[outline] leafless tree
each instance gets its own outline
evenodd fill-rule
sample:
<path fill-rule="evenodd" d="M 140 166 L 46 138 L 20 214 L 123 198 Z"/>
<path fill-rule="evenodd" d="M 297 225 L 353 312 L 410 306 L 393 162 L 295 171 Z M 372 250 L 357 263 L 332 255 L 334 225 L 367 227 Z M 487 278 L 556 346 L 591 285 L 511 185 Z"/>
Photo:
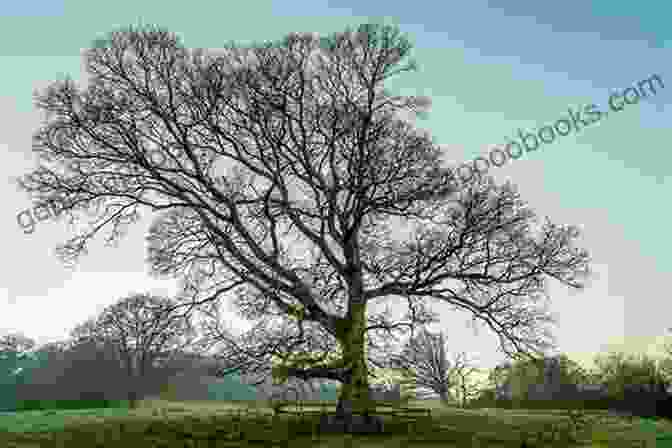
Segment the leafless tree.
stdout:
<path fill-rule="evenodd" d="M 401 354 L 391 357 L 391 366 L 401 369 L 407 374 L 405 376 L 414 380 L 419 393 L 418 398 L 426 398 L 427 393 L 432 394 L 438 394 L 443 402 L 447 404 L 452 399 L 453 377 L 449 375 L 451 366 L 446 354 L 446 347 L 443 333 L 433 334 L 426 330 L 424 330 L 415 337 L 411 338 Z"/>
<path fill-rule="evenodd" d="M 87 341 L 110 345 L 116 350 L 119 364 L 124 366 L 128 383 L 128 397 L 132 407 L 136 404 L 143 386 L 150 377 L 152 383 L 156 383 L 156 376 L 148 374 L 157 372 L 157 368 L 177 359 L 185 349 L 193 345 L 197 338 L 197 334 L 191 322 L 190 317 L 177 313 L 174 300 L 146 294 L 133 294 L 107 307 L 97 316 L 77 326 L 71 333 L 71 338 L 76 341 Z"/>
<path fill-rule="evenodd" d="M 437 393 L 444 404 L 449 404 L 459 399 L 464 406 L 469 399 L 474 398 L 480 386 L 475 383 L 473 375 L 481 370 L 475 367 L 466 352 L 453 353 L 453 360 L 448 359 L 448 352 L 444 332 L 434 334 L 425 329 L 416 336 L 410 339 L 401 354 L 390 356 L 391 365 L 406 372 L 405 376 L 418 388 L 419 398 L 424 398 Z"/>
<path fill-rule="evenodd" d="M 536 353 L 552 346 L 550 332 L 543 326 L 554 321 L 542 304 L 548 278 L 581 289 L 580 277 L 588 273 L 586 252 L 573 247 L 578 229 L 546 223 L 540 226 L 511 185 L 496 186 L 491 178 L 475 176 L 458 188 L 451 169 L 442 166 L 442 150 L 426 135 L 401 118 L 399 113 L 425 111 L 427 98 L 395 97 L 382 85 L 390 77 L 416 68 L 414 63 L 402 66 L 412 46 L 394 27 L 367 25 L 323 38 L 294 32 L 281 41 L 242 47 L 232 44 L 216 54 L 186 50 L 175 35 L 161 29 L 125 29 L 97 42 L 85 55 L 90 86 L 81 92 L 69 78 L 36 95 L 36 105 L 51 115 L 33 137 L 33 151 L 40 155 L 42 165 L 18 182 L 38 206 L 57 206 L 72 220 L 86 208 L 95 216 L 89 227 L 58 248 L 64 262 L 75 262 L 95 235 L 111 225 L 110 243 L 118 241 L 146 208 L 159 214 L 150 229 L 148 260 L 155 275 L 181 277 L 180 307 L 198 308 L 232 294 L 242 314 L 256 323 L 251 331 L 240 336 L 225 330 L 218 344 L 225 356 L 235 357 L 241 369 L 271 369 L 271 357 L 283 352 L 319 354 L 275 372 L 289 377 L 334 379 L 343 385 L 338 405 L 343 414 L 345 403 L 367 406 L 369 364 L 381 340 L 437 320 L 425 305 L 440 300 L 472 314 L 498 335 L 505 353 Z M 395 297 L 405 299 L 409 312 L 400 320 L 373 311 L 372 304 Z M 218 161 L 225 161 L 226 174 L 215 175 Z M 327 354 L 337 353 L 338 359 L 327 361 Z"/>

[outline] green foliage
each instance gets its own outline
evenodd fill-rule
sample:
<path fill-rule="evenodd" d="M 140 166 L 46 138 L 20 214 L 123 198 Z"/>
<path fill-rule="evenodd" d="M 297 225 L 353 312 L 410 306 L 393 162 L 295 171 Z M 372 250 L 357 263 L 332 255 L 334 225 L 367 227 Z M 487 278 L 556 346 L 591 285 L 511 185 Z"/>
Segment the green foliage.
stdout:
<path fill-rule="evenodd" d="M 490 372 L 489 379 L 492 384 L 502 385 L 508 382 L 511 386 L 512 398 L 519 401 L 524 401 L 528 399 L 530 387 L 535 384 L 539 384 L 544 382 L 544 365 L 542 359 L 525 359 L 519 359 L 511 363 L 505 363 Z M 566 385 L 589 384 L 594 384 L 598 382 L 599 375 L 592 374 L 576 362 L 572 360 L 565 354 L 561 354 L 553 358 L 557 360 L 558 369 L 555 373 L 560 384 Z"/>

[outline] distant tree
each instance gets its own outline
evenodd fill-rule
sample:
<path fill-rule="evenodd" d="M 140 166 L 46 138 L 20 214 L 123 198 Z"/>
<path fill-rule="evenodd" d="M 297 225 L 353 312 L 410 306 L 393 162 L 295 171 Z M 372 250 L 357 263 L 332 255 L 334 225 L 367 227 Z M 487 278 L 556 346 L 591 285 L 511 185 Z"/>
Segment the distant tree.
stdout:
<path fill-rule="evenodd" d="M 99 315 L 77 326 L 71 333 L 71 339 L 79 342 L 90 341 L 100 344 L 108 344 L 116 351 L 118 362 L 123 365 L 128 386 L 128 398 L 132 406 L 136 405 L 138 400 L 148 384 L 156 384 L 157 379 L 150 374 L 160 368 L 178 360 L 188 347 L 194 347 L 197 341 L 197 332 L 192 324 L 190 315 L 176 312 L 175 300 L 146 294 L 133 294 L 106 308 Z"/>
<path fill-rule="evenodd" d="M 474 367 L 473 362 L 468 359 L 466 351 L 455 355 L 452 365 L 452 374 L 455 379 L 455 395 L 464 409 L 470 401 L 476 399 L 484 388 L 484 382 L 476 377 L 476 374 L 483 372 L 481 368 Z"/>
<path fill-rule="evenodd" d="M 585 368 L 571 359 L 565 354 L 534 359 L 527 359 L 521 358 L 514 361 L 501 364 L 490 372 L 490 382 L 500 391 L 507 390 L 510 398 L 514 401 L 545 397 L 549 399 L 567 397 L 577 392 L 579 384 L 587 384 L 589 380 L 589 375 Z"/>
<path fill-rule="evenodd" d="M 667 379 L 664 371 L 659 366 L 655 359 L 644 354 L 638 355 L 629 354 L 614 351 L 604 355 L 595 356 L 596 375 L 600 383 L 606 386 L 609 395 L 623 400 L 628 390 L 666 390 L 670 383 Z"/>
<path fill-rule="evenodd" d="M 660 373 L 665 379 L 669 384 L 672 384 L 672 342 L 668 341 L 663 348 L 663 353 L 658 362 L 658 368 Z M 669 328 L 667 332 L 672 331 L 672 328 Z"/>
<path fill-rule="evenodd" d="M 509 360 L 508 362 L 501 363 L 490 370 L 488 376 L 488 381 L 491 386 L 495 389 L 500 390 L 505 386 L 508 378 L 509 371 L 511 368 L 512 364 Z"/>
<path fill-rule="evenodd" d="M 454 353 L 452 360 L 448 359 L 445 338 L 443 332 L 433 334 L 425 329 L 416 336 L 409 339 L 401 354 L 390 354 L 391 365 L 405 372 L 406 383 L 412 382 L 418 390 L 420 398 L 433 394 L 438 394 L 444 405 L 457 400 L 464 406 L 468 400 L 476 396 L 480 385 L 476 384 L 474 375 L 481 370 L 473 366 L 473 361 L 469 360 L 466 352 Z"/>
<path fill-rule="evenodd" d="M 656 359 L 645 354 L 626 354 L 622 352 L 611 352 L 605 355 L 598 355 L 595 360 L 597 377 L 606 390 L 606 394 L 615 407 L 639 416 L 648 417 L 661 414 L 656 410 L 659 405 L 668 409 L 663 412 L 669 416 L 670 397 L 667 391 L 670 385 L 669 378 L 666 374 L 663 363 Z"/>

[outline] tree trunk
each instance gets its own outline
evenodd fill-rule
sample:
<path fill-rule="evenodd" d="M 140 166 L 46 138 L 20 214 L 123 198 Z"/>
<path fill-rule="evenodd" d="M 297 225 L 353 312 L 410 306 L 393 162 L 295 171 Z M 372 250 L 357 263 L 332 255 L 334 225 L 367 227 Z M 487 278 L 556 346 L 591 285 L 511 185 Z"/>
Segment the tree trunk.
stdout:
<path fill-rule="evenodd" d="M 137 409 L 138 403 L 138 396 L 137 392 L 133 389 L 132 389 L 128 392 L 128 396 L 129 406 L 132 409 Z"/>
<path fill-rule="evenodd" d="M 346 318 L 338 321 L 337 328 L 337 338 L 343 352 L 343 364 L 344 372 L 341 376 L 342 380 L 342 385 L 338 401 L 336 416 L 322 416 L 320 423 L 320 432 L 355 433 L 379 433 L 384 432 L 384 423 L 382 418 L 371 414 L 375 411 L 375 404 L 369 399 L 368 374 L 365 349 L 366 345 L 365 331 L 366 325 L 365 304 L 351 303 L 349 312 Z"/>
<path fill-rule="evenodd" d="M 351 419 L 354 412 L 367 415 L 376 409 L 369 397 L 368 372 L 365 354 L 365 327 L 366 323 L 365 304 L 351 304 L 352 310 L 351 316 L 340 336 L 340 341 L 346 365 L 350 367 L 350 372 L 346 376 L 342 386 L 338 401 L 336 414 L 341 418 Z"/>
<path fill-rule="evenodd" d="M 137 409 L 139 395 L 137 390 L 138 386 L 137 381 L 137 375 L 135 375 L 136 369 L 134 369 L 133 362 L 134 359 L 129 354 L 127 357 L 127 378 L 128 382 L 127 387 L 128 387 L 127 392 L 128 391 L 127 395 L 129 403 L 129 407 L 132 409 Z"/>

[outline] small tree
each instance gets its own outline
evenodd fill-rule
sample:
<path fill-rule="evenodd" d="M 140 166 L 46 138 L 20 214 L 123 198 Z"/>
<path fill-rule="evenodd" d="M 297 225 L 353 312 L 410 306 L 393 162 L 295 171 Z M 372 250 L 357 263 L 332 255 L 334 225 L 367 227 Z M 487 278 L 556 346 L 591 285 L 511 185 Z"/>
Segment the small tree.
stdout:
<path fill-rule="evenodd" d="M 452 371 L 452 375 L 455 379 L 455 394 L 461 405 L 464 409 L 470 401 L 477 398 L 484 387 L 483 382 L 475 377 L 483 370 L 473 366 L 473 362 L 468 359 L 466 352 L 462 352 L 454 356 Z"/>

